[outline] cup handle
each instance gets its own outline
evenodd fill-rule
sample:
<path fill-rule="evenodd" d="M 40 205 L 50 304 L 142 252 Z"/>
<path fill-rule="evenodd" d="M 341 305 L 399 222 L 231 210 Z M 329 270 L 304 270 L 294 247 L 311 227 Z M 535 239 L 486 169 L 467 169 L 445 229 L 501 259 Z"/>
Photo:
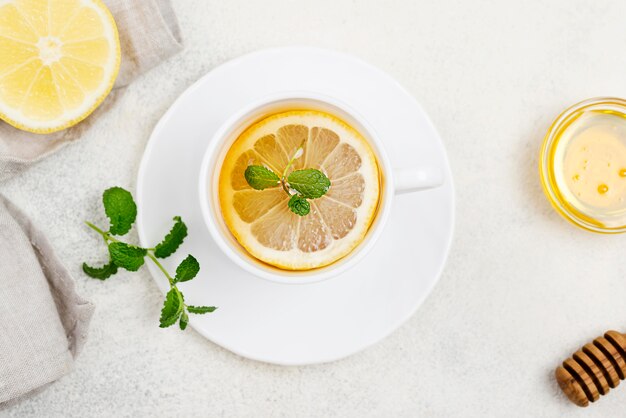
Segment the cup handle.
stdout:
<path fill-rule="evenodd" d="M 434 167 L 424 167 L 422 168 L 407 168 L 393 169 L 394 185 L 395 194 L 401 194 L 435 188 L 440 186 L 444 183 L 442 170 Z"/>

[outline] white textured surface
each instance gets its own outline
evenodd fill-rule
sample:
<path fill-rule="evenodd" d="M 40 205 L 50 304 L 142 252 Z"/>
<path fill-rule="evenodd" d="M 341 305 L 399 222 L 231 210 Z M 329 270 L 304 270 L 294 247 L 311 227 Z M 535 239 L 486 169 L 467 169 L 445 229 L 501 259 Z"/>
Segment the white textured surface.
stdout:
<path fill-rule="evenodd" d="M 565 107 L 584 98 L 601 95 L 626 96 L 626 55 L 624 51 L 626 3 L 620 0 L 496 1 L 379 2 L 317 1 L 221 1 L 187 0 L 175 2 L 187 47 L 184 52 L 135 82 L 111 111 L 97 122 L 84 138 L 3 187 L 4 192 L 43 228 L 76 278 L 79 291 L 97 305 L 89 339 L 73 373 L 34 398 L 0 413 L 4 416 L 257 416 L 624 416 L 626 389 L 619 388 L 588 410 L 577 409 L 561 396 L 552 376 L 553 368 L 576 348 L 608 329 L 626 330 L 626 284 L 625 237 L 593 235 L 570 226 L 550 208 L 541 191 L 537 173 L 537 152 L 550 121 Z M 391 73 L 414 94 L 430 114 L 448 148 L 457 187 L 457 227 L 454 245 L 444 276 L 429 299 L 406 325 L 376 346 L 343 361 L 314 367 L 284 368 L 241 359 L 208 342 L 192 331 L 162 330 L 156 325 L 162 297 L 144 269 L 140 274 L 123 273 L 104 283 L 86 279 L 78 267 L 84 259 L 96 261 L 105 254 L 100 242 L 81 225 L 83 219 L 101 220 L 100 193 L 112 184 L 133 188 L 141 153 L 152 127 L 176 96 L 201 75 L 225 60 L 260 48 L 295 44 L 323 46 L 353 53 Z"/>

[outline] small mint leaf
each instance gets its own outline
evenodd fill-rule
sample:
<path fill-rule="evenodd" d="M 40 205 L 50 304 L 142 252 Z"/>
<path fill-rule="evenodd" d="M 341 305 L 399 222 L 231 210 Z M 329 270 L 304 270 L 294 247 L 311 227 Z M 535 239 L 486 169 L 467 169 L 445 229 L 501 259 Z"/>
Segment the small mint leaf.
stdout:
<path fill-rule="evenodd" d="M 251 165 L 246 168 L 244 175 L 247 182 L 251 187 L 257 190 L 264 190 L 265 188 L 276 187 L 279 185 L 280 179 L 274 172 L 267 168 L 263 166 L 259 165 Z"/>
<path fill-rule="evenodd" d="M 176 270 L 175 281 L 178 282 L 183 282 L 188 281 L 194 278 L 200 270 L 200 266 L 198 262 L 192 255 L 188 255 L 179 265 Z"/>
<path fill-rule="evenodd" d="M 172 325 L 177 321 L 183 310 L 183 306 L 180 294 L 178 290 L 174 287 L 167 293 L 161 313 L 160 322 L 160 327 L 164 328 L 168 327 Z"/>
<path fill-rule="evenodd" d="M 144 263 L 144 256 L 148 253 L 145 249 L 133 246 L 120 242 L 112 242 L 108 247 L 111 259 L 114 264 L 129 271 L 137 271 Z"/>
<path fill-rule="evenodd" d="M 105 280 L 111 276 L 117 273 L 119 267 L 111 261 L 107 264 L 106 264 L 99 268 L 92 267 L 83 262 L 82 268 L 85 274 L 92 278 L 101 280 Z"/>
<path fill-rule="evenodd" d="M 188 324 L 189 319 L 187 313 L 184 311 L 183 311 L 180 318 L 179 322 L 179 326 L 181 330 L 185 330 Z"/>
<path fill-rule="evenodd" d="M 137 207 L 130 192 L 120 187 L 113 187 L 104 191 L 103 196 L 103 203 L 106 215 L 110 221 L 110 225 L 109 232 L 114 235 L 125 235 L 131 228 L 136 219 L 137 213 Z"/>
<path fill-rule="evenodd" d="M 293 195 L 288 202 L 288 206 L 292 212 L 300 216 L 306 216 L 310 211 L 310 205 L 308 201 L 304 198 L 298 195 Z"/>
<path fill-rule="evenodd" d="M 290 188 L 294 189 L 303 197 L 309 199 L 313 199 L 321 197 L 329 190 L 331 183 L 327 176 L 319 170 L 313 169 L 304 169 L 302 170 L 297 170 L 290 173 L 287 179 Z"/>
<path fill-rule="evenodd" d="M 202 314 L 214 312 L 217 308 L 218 307 L 210 306 L 196 306 L 188 305 L 187 308 L 188 312 L 196 314 Z"/>
<path fill-rule="evenodd" d="M 176 215 L 173 219 L 175 222 L 173 226 L 162 242 L 155 247 L 154 255 L 158 258 L 165 258 L 174 253 L 183 242 L 185 237 L 187 236 L 187 227 L 180 217 Z"/>

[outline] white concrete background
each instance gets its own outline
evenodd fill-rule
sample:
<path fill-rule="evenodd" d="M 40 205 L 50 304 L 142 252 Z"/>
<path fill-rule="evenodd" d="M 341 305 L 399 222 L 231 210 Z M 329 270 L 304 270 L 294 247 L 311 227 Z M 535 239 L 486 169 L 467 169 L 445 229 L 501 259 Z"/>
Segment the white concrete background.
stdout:
<path fill-rule="evenodd" d="M 174 2 L 186 44 L 185 51 L 135 82 L 116 105 L 79 141 L 5 185 L 2 190 L 28 213 L 47 234 L 74 275 L 80 292 L 97 305 L 88 342 L 72 373 L 41 394 L 0 414 L 7 416 L 59 417 L 122 416 L 334 416 L 377 417 L 450 416 L 625 417 L 626 388 L 618 389 L 585 411 L 572 405 L 560 394 L 552 376 L 554 367 L 579 346 L 608 329 L 626 330 L 626 237 L 594 235 L 571 227 L 553 211 L 542 194 L 537 173 L 537 157 L 542 138 L 552 119 L 567 106 L 582 99 L 602 95 L 626 96 L 625 1 L 617 0 L 490 1 L 486 0 L 391 1 L 220 1 L 188 0 Z M 444 275 L 431 296 L 411 320 L 385 340 L 362 353 L 331 364 L 289 369 L 242 359 L 201 338 L 195 331 L 162 330 L 156 326 L 162 298 L 145 269 L 138 274 L 123 273 L 104 283 L 84 277 L 79 264 L 103 251 L 100 242 L 81 223 L 83 219 L 101 220 L 100 193 L 108 186 L 119 185 L 134 189 L 138 163 L 152 127 L 176 97 L 201 75 L 231 58 L 266 47 L 303 44 L 332 48 L 359 56 L 392 74 L 421 102 L 440 131 L 448 151 L 456 181 L 458 214 L 454 243 Z"/>

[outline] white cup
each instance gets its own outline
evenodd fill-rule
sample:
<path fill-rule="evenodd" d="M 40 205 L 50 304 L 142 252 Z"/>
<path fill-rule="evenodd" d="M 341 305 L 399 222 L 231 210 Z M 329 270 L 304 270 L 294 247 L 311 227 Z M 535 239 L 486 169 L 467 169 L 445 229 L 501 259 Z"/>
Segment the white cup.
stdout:
<path fill-rule="evenodd" d="M 283 92 L 256 101 L 230 117 L 215 133 L 208 146 L 201 165 L 199 183 L 199 199 L 204 220 L 213 239 L 224 253 L 237 265 L 256 276 L 275 282 L 289 284 L 301 284 L 317 282 L 336 276 L 357 264 L 371 249 L 379 237 L 386 223 L 396 194 L 419 191 L 437 187 L 443 184 L 443 175 L 440 169 L 433 167 L 392 167 L 385 151 L 383 142 L 365 120 L 347 105 L 334 98 L 310 92 Z M 359 132 L 369 143 L 377 157 L 383 180 L 381 191 L 380 203 L 376 217 L 365 238 L 351 253 L 331 265 L 307 271 L 291 271 L 279 269 L 261 262 L 248 253 L 236 240 L 227 227 L 221 214 L 218 192 L 219 178 L 222 163 L 227 152 L 239 135 L 249 126 L 263 117 L 274 113 L 294 109 L 308 109 L 322 111 L 338 116 Z"/>

